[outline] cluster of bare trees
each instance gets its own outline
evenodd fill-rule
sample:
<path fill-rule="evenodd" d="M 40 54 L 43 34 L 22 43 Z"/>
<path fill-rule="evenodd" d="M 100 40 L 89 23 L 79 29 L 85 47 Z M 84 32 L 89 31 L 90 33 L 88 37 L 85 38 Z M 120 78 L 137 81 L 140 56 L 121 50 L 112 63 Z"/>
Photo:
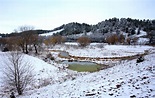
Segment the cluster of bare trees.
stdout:
<path fill-rule="evenodd" d="M 51 45 L 53 46 L 57 44 L 61 44 L 65 42 L 65 38 L 59 35 L 55 36 L 52 36 L 48 38 L 45 40 L 44 39 L 44 44 L 48 46 L 52 46 Z"/>
<path fill-rule="evenodd" d="M 9 37 L 5 38 L 1 38 L 0 42 L 1 40 L 1 43 L 2 41 L 1 46 L 6 47 L 10 50 L 22 50 L 24 54 L 25 53 L 28 54 L 30 50 L 31 50 L 33 49 L 37 55 L 38 53 L 38 47 L 41 46 L 42 42 L 42 38 L 38 36 L 37 32 L 34 30 L 33 31 L 33 27 L 29 26 L 21 26 L 20 28 L 19 26 L 19 31 L 20 35 L 16 36 Z M 16 31 L 17 33 L 17 30 Z"/>
<path fill-rule="evenodd" d="M 43 43 L 47 46 L 51 46 L 52 45 L 53 46 L 57 44 L 61 44 L 65 42 L 65 37 L 58 35 L 54 36 L 53 36 L 46 38 L 48 39 L 45 39 Z M 77 40 L 77 41 L 79 44 L 79 46 L 84 47 L 90 44 L 91 41 L 90 38 L 83 36 L 81 38 L 80 36 Z"/>
<path fill-rule="evenodd" d="M 17 42 L 18 46 L 22 49 L 23 53 L 29 54 L 27 53 L 29 53 L 29 49 L 33 47 L 34 47 L 35 53 L 37 54 L 38 53 L 38 49 L 36 48 L 41 44 L 40 40 L 41 42 L 41 37 L 39 40 L 39 37 L 35 30 L 33 30 L 33 27 L 29 26 L 21 26 L 19 29 L 20 33 L 21 31 L 21 36 L 18 37 Z"/>
<path fill-rule="evenodd" d="M 132 43 L 130 42 L 135 43 L 136 43 L 137 39 L 137 38 L 132 39 L 128 37 L 129 38 L 124 38 L 126 37 L 122 34 L 118 35 L 116 34 L 112 34 L 112 35 L 107 37 L 105 40 L 108 44 L 126 44 L 130 45 Z"/>
<path fill-rule="evenodd" d="M 11 52 L 11 50 L 16 51 L 14 50 L 22 51 L 22 52 L 27 54 L 31 51 L 34 51 L 37 55 L 40 48 L 41 49 L 42 49 L 43 43 L 48 46 L 53 46 L 57 44 L 60 44 L 65 42 L 65 38 L 59 35 L 52 36 L 48 37 L 45 37 L 39 36 L 36 30 L 33 30 L 34 28 L 30 26 L 22 26 L 17 30 L 15 30 L 16 33 L 19 32 L 18 36 L 13 36 L 5 38 L 0 38 L 0 47 L 2 48 L 7 47 Z"/>
<path fill-rule="evenodd" d="M 110 36 L 106 37 L 105 41 L 109 44 L 123 44 L 132 45 L 130 44 L 134 45 L 137 44 L 138 37 L 130 37 L 124 38 L 126 37 L 122 34 L 118 35 L 117 34 L 113 34 Z"/>

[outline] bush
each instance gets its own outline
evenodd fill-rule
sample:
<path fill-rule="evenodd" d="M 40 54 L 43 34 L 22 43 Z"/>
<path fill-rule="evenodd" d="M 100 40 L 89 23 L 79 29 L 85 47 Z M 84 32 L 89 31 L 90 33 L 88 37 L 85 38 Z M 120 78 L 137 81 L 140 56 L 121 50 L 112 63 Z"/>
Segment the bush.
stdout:
<path fill-rule="evenodd" d="M 144 57 L 140 56 L 137 60 L 137 63 L 143 62 L 144 61 Z"/>
<path fill-rule="evenodd" d="M 53 58 L 52 53 L 51 55 L 50 53 L 46 55 L 46 58 L 49 58 L 50 60 L 54 60 L 54 56 Z"/>
<path fill-rule="evenodd" d="M 6 52 L 10 50 L 6 47 L 2 50 L 2 52 Z"/>
<path fill-rule="evenodd" d="M 88 37 L 80 37 L 77 39 L 77 43 L 78 42 L 80 46 L 84 47 L 90 44 L 91 41 L 90 40 Z"/>
<path fill-rule="evenodd" d="M 49 79 L 41 79 L 39 85 L 39 87 L 43 87 L 48 85 L 52 83 L 49 83 L 52 81 Z"/>
<path fill-rule="evenodd" d="M 118 36 L 115 34 L 112 35 L 106 38 L 106 42 L 109 44 L 116 44 L 118 41 Z"/>

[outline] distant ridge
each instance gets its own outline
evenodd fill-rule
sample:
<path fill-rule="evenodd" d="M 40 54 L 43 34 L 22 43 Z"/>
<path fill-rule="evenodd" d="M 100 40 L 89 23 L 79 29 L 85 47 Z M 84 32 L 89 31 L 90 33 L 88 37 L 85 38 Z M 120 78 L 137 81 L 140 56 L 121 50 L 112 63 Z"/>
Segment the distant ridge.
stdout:
<path fill-rule="evenodd" d="M 49 36 L 55 35 L 68 36 L 68 39 L 72 39 L 71 35 L 83 34 L 81 35 L 86 35 L 91 32 L 92 33 L 91 36 L 88 37 L 92 38 L 95 42 L 96 39 L 98 41 L 114 33 L 118 34 L 125 33 L 129 36 L 136 34 L 138 35 L 140 32 L 141 31 L 145 31 L 147 33 L 146 36 L 142 36 L 151 39 L 152 42 L 150 43 L 155 43 L 154 41 L 155 39 L 155 20 L 143 20 L 127 18 L 122 18 L 120 19 L 116 18 L 112 18 L 104 21 L 102 21 L 95 25 L 91 25 L 84 23 L 80 23 L 74 22 L 66 24 L 60 25 L 62 26 L 57 27 L 52 30 L 34 30 L 36 34 L 47 35 L 51 35 Z M 5 37 L 9 37 L 19 35 L 21 34 L 17 33 L 13 33 L 9 34 L 0 34 L 0 36 Z"/>

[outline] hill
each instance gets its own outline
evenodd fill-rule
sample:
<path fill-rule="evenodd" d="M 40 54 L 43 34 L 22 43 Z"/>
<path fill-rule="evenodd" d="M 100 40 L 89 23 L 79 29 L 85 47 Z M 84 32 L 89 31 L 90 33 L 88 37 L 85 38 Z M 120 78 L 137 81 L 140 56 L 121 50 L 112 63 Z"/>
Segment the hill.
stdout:
<path fill-rule="evenodd" d="M 147 39 L 147 43 L 144 44 L 155 44 L 155 20 L 143 20 L 127 18 L 122 18 L 120 19 L 116 18 L 112 18 L 98 23 L 99 24 L 94 25 L 90 25 L 85 23 L 78 23 L 74 22 L 66 24 L 63 24 L 62 26 L 55 28 L 52 30 L 33 30 L 35 34 L 39 34 L 42 36 L 53 36 L 60 35 L 66 37 L 66 41 L 76 41 L 78 37 L 82 36 L 86 36 L 90 38 L 92 42 L 106 42 L 106 39 L 109 37 L 115 35 L 113 34 L 117 35 L 118 39 L 123 36 L 125 39 L 126 41 L 129 37 L 129 39 L 135 41 L 136 38 L 138 40 L 135 42 L 140 42 L 145 40 L 146 41 Z M 10 34 L 0 34 L 0 36 L 5 37 L 18 36 L 21 34 L 19 33 L 12 33 Z M 144 31 L 145 33 L 145 35 L 141 36 Z M 141 41 L 137 41 L 139 40 L 139 37 Z"/>
<path fill-rule="evenodd" d="M 140 20 L 128 18 L 127 19 L 125 18 L 117 19 L 119 18 L 113 18 L 108 20 L 107 20 L 97 23 L 99 24 L 94 25 L 90 25 L 83 23 L 84 24 L 76 23 L 69 23 L 65 25 L 63 25 L 57 28 L 53 29 L 51 33 L 50 34 L 46 33 L 46 35 L 61 35 L 66 37 L 67 41 L 76 41 L 79 36 L 86 36 L 90 38 L 92 42 L 105 42 L 105 39 L 109 36 L 114 35 L 112 34 L 117 34 L 118 36 L 118 37 L 123 34 L 123 36 L 127 38 L 127 37 L 131 39 L 135 39 L 136 36 L 137 40 L 139 37 L 147 39 L 149 39 L 150 42 L 147 43 L 154 44 L 155 42 L 155 36 L 154 38 L 155 32 L 155 20 Z M 144 34 L 145 31 L 145 36 Z M 142 35 L 143 32 L 143 37 Z M 52 33 L 53 32 L 55 33 Z"/>

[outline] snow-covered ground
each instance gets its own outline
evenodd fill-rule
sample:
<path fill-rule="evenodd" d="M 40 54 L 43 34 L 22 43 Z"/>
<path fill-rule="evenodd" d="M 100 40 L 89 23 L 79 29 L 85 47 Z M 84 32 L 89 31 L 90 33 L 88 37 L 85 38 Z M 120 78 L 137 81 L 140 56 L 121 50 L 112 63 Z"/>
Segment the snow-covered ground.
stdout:
<path fill-rule="evenodd" d="M 139 44 L 143 44 L 141 45 L 145 44 L 148 44 L 149 42 L 149 38 L 139 38 L 137 42 Z"/>
<path fill-rule="evenodd" d="M 146 36 L 147 34 L 148 33 L 142 30 L 140 30 L 140 34 L 136 35 L 132 35 L 136 37 Z M 138 28 L 134 31 L 137 33 L 138 32 Z"/>
<path fill-rule="evenodd" d="M 33 89 L 42 87 L 50 84 L 61 83 L 68 79 L 71 79 L 77 77 L 79 75 L 86 74 L 84 73 L 77 73 L 77 72 L 66 69 L 62 69 L 62 66 L 66 66 L 63 64 L 59 64 L 53 61 L 48 62 L 48 63 L 38 58 L 27 55 L 24 54 L 22 59 L 24 63 L 25 62 L 28 62 L 31 66 L 32 64 L 32 66 L 34 70 L 33 69 L 34 80 L 35 84 L 29 86 L 31 87 L 27 88 L 28 89 Z M 0 82 L 0 98 L 2 98 L 1 94 L 2 95 L 7 95 L 8 89 L 6 90 L 4 86 L 6 84 L 4 83 L 3 82 L 3 71 L 7 63 L 4 63 L 8 61 L 8 57 L 9 53 L 6 53 L 0 52 L 0 79 L 1 77 Z"/>
<path fill-rule="evenodd" d="M 76 34 L 66 36 L 69 37 L 75 38 L 87 35 L 89 36 L 90 35 L 94 33 L 91 32 L 87 32 L 85 33 Z"/>
<path fill-rule="evenodd" d="M 56 33 L 58 33 L 64 30 L 65 29 L 59 29 L 61 30 L 57 30 L 55 31 L 42 34 L 39 35 L 41 36 L 51 36 Z"/>
<path fill-rule="evenodd" d="M 125 62 L 111 68 L 97 72 L 88 74 L 88 75 L 78 77 L 78 78 L 74 80 L 70 80 L 60 84 L 49 85 L 40 89 L 34 91 L 30 91 L 26 92 L 24 96 L 19 96 L 19 98 L 115 98 L 113 97 L 120 98 L 130 98 L 130 96 L 137 96 L 134 98 L 154 98 L 155 96 L 155 71 L 153 71 L 153 67 L 155 67 L 155 62 L 153 58 L 155 58 L 155 54 L 152 54 L 145 57 L 145 61 L 141 63 L 137 64 L 135 60 L 129 61 L 130 62 Z"/>
<path fill-rule="evenodd" d="M 70 46 L 68 42 L 67 44 L 66 42 L 67 46 L 65 45 L 61 46 L 63 45 L 57 45 L 51 49 L 58 50 L 60 50 L 68 52 L 69 54 L 73 56 L 84 57 L 100 58 L 109 57 L 117 57 L 130 56 L 143 53 L 146 51 L 144 50 L 148 50 L 154 47 L 149 46 L 145 46 L 135 45 L 136 46 L 129 45 L 131 46 L 127 45 L 109 45 L 99 44 L 93 43 L 87 47 L 85 48 L 81 48 L 77 46 L 79 44 L 75 43 L 71 43 Z"/>
<path fill-rule="evenodd" d="M 72 45 L 67 47 L 65 46 L 55 46 L 54 49 L 64 50 L 68 52 L 72 55 L 80 56 L 101 57 L 106 57 L 102 55 L 107 52 L 107 56 L 110 57 L 126 55 L 131 55 L 144 52 L 144 50 L 149 50 L 150 54 L 146 55 L 144 61 L 140 63 L 136 63 L 136 59 L 128 61 L 123 61 L 119 63 L 118 63 L 113 67 L 106 69 L 98 71 L 100 72 L 88 73 L 81 73 L 61 68 L 59 67 L 64 66 L 63 64 L 52 61 L 51 60 L 48 64 L 42 60 L 35 57 L 30 56 L 26 55 L 25 54 L 24 59 L 29 61 L 34 67 L 34 72 L 36 81 L 35 85 L 37 86 L 35 89 L 34 84 L 31 89 L 27 89 L 24 93 L 24 94 L 20 96 L 16 95 L 17 97 L 18 98 L 116 98 L 129 98 L 132 96 L 136 96 L 136 98 L 154 98 L 155 96 L 155 59 L 154 61 L 155 55 L 155 48 L 150 46 L 119 46 L 111 45 L 99 46 L 97 47 L 95 43 L 91 45 L 86 48 L 76 48 L 76 44 L 72 44 Z M 0 69 L 1 71 L 4 67 L 3 62 L 5 62 L 6 61 L 4 57 L 5 53 L 0 52 Z M 6 98 L 7 94 L 2 91 L 3 90 L 3 83 L 0 83 L 0 91 L 1 89 L 0 96 L 2 98 Z M 42 81 L 47 80 L 47 85 L 43 84 L 43 86 L 39 87 L 38 86 Z M 3 73 L 0 71 L 0 76 L 3 76 Z M 106 51 L 104 52 L 102 54 L 102 51 Z M 2 97 L 3 93 L 5 95 Z M 116 53 L 116 55 L 113 54 Z M 0 81 L 2 80 L 1 78 Z"/>

